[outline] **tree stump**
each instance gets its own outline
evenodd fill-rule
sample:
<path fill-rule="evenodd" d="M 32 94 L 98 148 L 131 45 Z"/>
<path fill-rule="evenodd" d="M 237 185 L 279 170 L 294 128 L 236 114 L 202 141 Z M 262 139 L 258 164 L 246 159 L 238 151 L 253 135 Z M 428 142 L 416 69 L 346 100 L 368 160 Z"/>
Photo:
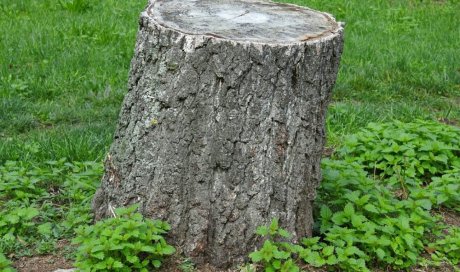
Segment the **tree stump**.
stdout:
<path fill-rule="evenodd" d="M 267 224 L 274 218 L 279 218 L 281 226 L 294 234 L 294 240 L 312 233 L 312 201 L 315 197 L 315 190 L 321 180 L 320 161 L 325 139 L 325 115 L 332 88 L 335 82 L 343 43 L 343 27 L 330 15 L 298 6 L 250 0 L 158 0 L 151 2 L 141 16 L 135 54 L 131 64 L 128 92 L 125 98 L 113 144 L 105 163 L 105 175 L 93 201 L 93 209 L 97 219 L 111 215 L 110 208 L 139 203 L 141 212 L 147 217 L 163 219 L 171 224 L 170 240 L 177 248 L 196 262 L 208 262 L 222 269 L 241 262 L 262 242 L 255 234 L 257 226 Z"/>

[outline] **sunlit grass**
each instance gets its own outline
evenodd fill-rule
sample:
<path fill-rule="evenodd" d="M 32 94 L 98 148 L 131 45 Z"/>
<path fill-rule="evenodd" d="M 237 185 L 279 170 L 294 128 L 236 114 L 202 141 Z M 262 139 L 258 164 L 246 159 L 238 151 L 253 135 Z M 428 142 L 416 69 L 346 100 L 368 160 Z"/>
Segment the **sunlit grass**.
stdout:
<path fill-rule="evenodd" d="M 0 162 L 7 160 L 44 160 L 65 157 L 81 160 L 101 160 L 111 142 L 122 100 L 125 93 L 130 60 L 133 54 L 138 17 L 147 0 L 118 1 L 114 0 L 91 1 L 87 0 L 2 0 L 0 4 L 0 91 Z M 328 129 L 329 145 L 337 145 L 344 135 L 354 132 L 371 121 L 386 121 L 394 119 L 410 121 L 416 118 L 429 119 L 447 118 L 454 122 L 460 120 L 460 19 L 460 2 L 456 0 L 446 1 L 385 0 L 359 1 L 286 0 L 282 1 L 304 5 L 334 14 L 338 20 L 346 22 L 345 46 L 338 78 L 328 116 Z M 31 146 L 39 146 L 39 151 L 32 153 L 27 149 Z"/>
<path fill-rule="evenodd" d="M 329 141 L 334 146 L 343 135 L 351 133 L 371 121 L 377 122 L 398 119 L 409 122 L 416 118 L 429 119 L 448 119 L 460 121 L 460 42 L 460 17 L 457 13 L 460 9 L 460 2 L 455 0 L 447 1 L 384 0 L 360 1 L 285 0 L 285 2 L 295 3 L 331 13 L 339 20 L 345 22 L 345 45 L 339 74 L 334 93 L 334 101 L 329 111 L 328 120 Z"/>

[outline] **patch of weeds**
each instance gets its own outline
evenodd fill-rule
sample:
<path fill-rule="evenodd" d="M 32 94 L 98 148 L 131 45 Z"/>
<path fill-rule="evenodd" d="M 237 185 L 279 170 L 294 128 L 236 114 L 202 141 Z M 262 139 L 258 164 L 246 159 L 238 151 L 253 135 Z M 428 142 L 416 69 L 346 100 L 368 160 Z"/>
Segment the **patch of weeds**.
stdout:
<path fill-rule="evenodd" d="M 196 271 L 195 264 L 189 259 L 187 258 L 183 260 L 179 266 L 179 269 L 184 272 L 191 272 Z"/>
<path fill-rule="evenodd" d="M 454 168 L 451 170 L 445 171 L 445 174 L 440 177 L 433 177 L 430 183 L 426 186 L 418 186 L 418 184 L 412 184 L 408 189 L 410 193 L 410 197 L 429 204 L 425 205 L 431 205 L 435 208 L 442 206 L 449 208 L 458 212 L 460 212 L 460 168 Z"/>
<path fill-rule="evenodd" d="M 318 192 L 319 197 L 316 204 L 319 208 L 319 231 L 322 243 L 318 250 L 327 246 L 333 246 L 339 268 L 356 271 L 368 269 L 368 265 L 390 266 L 396 269 L 403 269 L 416 264 L 429 240 L 430 235 L 440 235 L 441 229 L 437 218 L 433 217 L 430 213 L 431 206 L 423 205 L 424 201 L 416 200 L 411 198 L 399 199 L 388 185 L 369 178 L 360 164 L 343 161 L 323 160 L 323 182 Z"/>
<path fill-rule="evenodd" d="M 127 208 L 120 208 L 115 211 L 115 217 L 103 220 L 98 222 L 94 225 L 85 226 L 81 227 L 76 230 L 77 236 L 72 242 L 80 245 L 77 251 L 75 266 L 83 271 L 130 271 L 134 270 L 138 271 L 147 272 L 160 267 L 164 257 L 174 254 L 175 250 L 172 246 L 168 245 L 163 237 L 170 228 L 168 224 L 164 222 L 156 220 L 144 219 L 142 215 L 136 212 L 138 205 L 134 205 Z"/>
<path fill-rule="evenodd" d="M 460 228 L 453 227 L 445 231 L 445 233 L 442 238 L 437 240 L 429 245 L 429 247 L 434 253 L 432 256 L 433 259 L 437 261 L 446 261 L 454 265 L 458 265 L 460 262 Z"/>
<path fill-rule="evenodd" d="M 416 178 L 426 182 L 430 180 L 433 176 L 438 176 L 443 174 L 447 170 L 454 166 L 460 168 L 460 129 L 450 126 L 440 124 L 436 122 L 419 120 L 411 123 L 405 123 L 396 121 L 389 123 L 370 123 L 367 127 L 356 134 L 351 136 L 346 139 L 343 146 L 337 153 L 348 161 L 357 162 L 365 166 L 366 170 L 372 174 L 385 178 L 392 176 L 402 176 L 410 178 Z"/>
<path fill-rule="evenodd" d="M 323 180 L 318 190 L 318 197 L 315 203 L 315 215 L 317 219 L 314 227 L 315 237 L 302 239 L 299 245 L 277 242 L 275 235 L 268 235 L 263 247 L 250 255 L 253 262 L 259 264 L 268 271 L 292 271 L 281 269 L 281 265 L 288 260 L 299 266 L 305 263 L 315 267 L 327 267 L 334 270 L 357 271 L 368 271 L 372 268 L 392 268 L 397 270 L 406 269 L 420 263 L 439 265 L 442 261 L 455 265 L 459 263 L 460 251 L 460 228 L 443 224 L 441 218 L 432 214 L 432 209 L 443 206 L 458 210 L 460 197 L 460 177 L 458 152 L 460 144 L 458 129 L 431 122 L 418 121 L 414 123 L 397 122 L 382 124 L 371 124 L 367 129 L 349 137 L 339 155 L 339 159 L 326 159 L 322 160 Z M 270 228 L 265 227 L 258 230 L 259 234 L 266 235 Z M 425 259 L 424 253 L 431 253 L 431 259 Z M 271 227 L 275 229 L 279 228 L 277 223 Z M 282 237 L 288 237 L 288 233 L 283 233 Z"/>
<path fill-rule="evenodd" d="M 254 263 L 260 263 L 265 269 L 265 271 L 297 272 L 300 270 L 293 258 L 293 254 L 297 254 L 303 250 L 301 246 L 294 245 L 288 242 L 282 242 L 277 240 L 281 239 L 288 239 L 291 235 L 287 231 L 279 227 L 278 219 L 274 218 L 269 226 L 262 226 L 257 229 L 257 234 L 267 238 L 264 243 L 261 249 L 255 251 L 249 255 L 249 256 Z"/>
<path fill-rule="evenodd" d="M 17 246 L 21 245 L 28 246 L 27 238 L 35 235 L 38 227 L 34 220 L 39 214 L 39 210 L 35 207 L 13 207 L 9 209 L 4 209 L 0 214 L 0 234 L 2 238 L 0 241 L 0 250 L 4 252 L 10 252 L 16 249 Z"/>
<path fill-rule="evenodd" d="M 102 174 L 102 164 L 91 162 L 68 162 L 65 158 L 58 161 L 49 161 L 35 164 L 9 161 L 0 167 L 0 252 L 13 253 L 17 256 L 39 253 L 49 253 L 54 251 L 56 240 L 73 237 L 75 226 L 87 224 L 91 222 L 90 205 L 89 200 L 94 193 Z"/>

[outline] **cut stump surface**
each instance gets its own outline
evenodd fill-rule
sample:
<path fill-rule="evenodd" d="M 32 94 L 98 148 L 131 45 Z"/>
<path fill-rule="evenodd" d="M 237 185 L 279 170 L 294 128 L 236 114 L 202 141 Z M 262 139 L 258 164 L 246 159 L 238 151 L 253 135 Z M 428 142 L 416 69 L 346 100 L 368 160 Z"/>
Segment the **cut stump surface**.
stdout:
<path fill-rule="evenodd" d="M 332 34 L 341 28 L 330 15 L 298 6 L 258 1 L 217 1 L 213 0 L 195 1 L 171 1 L 159 0 L 150 5 L 147 10 L 147 15 L 159 24 L 183 33 L 194 35 L 204 35 L 242 42 L 251 42 L 271 44 L 284 44 L 295 43 Z"/>

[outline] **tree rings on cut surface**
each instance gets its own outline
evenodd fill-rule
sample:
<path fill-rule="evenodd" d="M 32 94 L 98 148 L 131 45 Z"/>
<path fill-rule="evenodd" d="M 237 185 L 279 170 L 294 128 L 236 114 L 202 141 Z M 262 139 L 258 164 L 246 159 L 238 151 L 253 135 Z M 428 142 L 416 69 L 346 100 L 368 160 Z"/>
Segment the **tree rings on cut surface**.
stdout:
<path fill-rule="evenodd" d="M 197 35 L 207 35 L 235 41 L 274 44 L 286 44 L 300 42 L 310 39 L 326 36 L 338 31 L 340 27 L 330 15 L 309 9 L 292 5 L 258 1 L 240 1 L 226 0 L 222 1 L 208 0 L 193 1 L 175 0 L 156 0 L 147 9 L 147 15 L 159 24 L 183 33 Z"/>

